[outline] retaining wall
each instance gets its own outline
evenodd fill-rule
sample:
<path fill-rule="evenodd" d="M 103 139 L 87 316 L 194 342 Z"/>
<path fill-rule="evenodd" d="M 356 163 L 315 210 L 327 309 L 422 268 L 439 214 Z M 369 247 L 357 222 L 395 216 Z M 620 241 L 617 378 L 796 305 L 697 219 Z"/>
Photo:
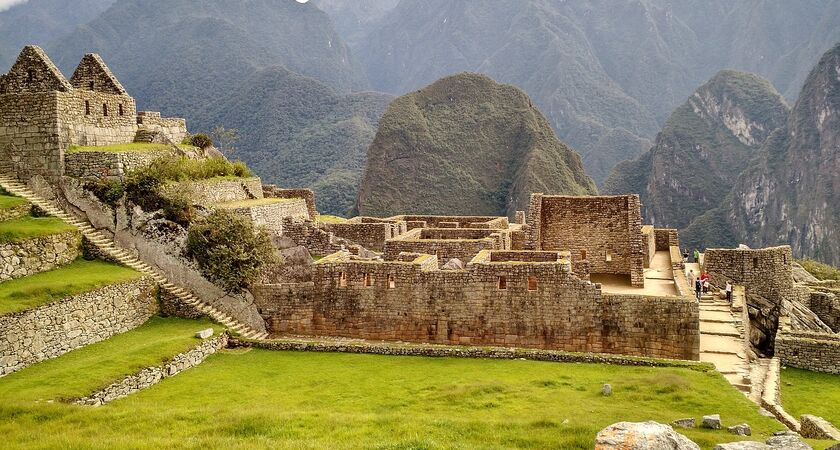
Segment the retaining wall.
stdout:
<path fill-rule="evenodd" d="M 150 165 L 154 160 L 163 157 L 177 154 L 175 150 L 137 151 L 116 152 L 96 151 L 84 151 L 65 154 L 65 175 L 73 177 L 88 177 L 105 178 L 124 177 L 127 172 Z"/>
<path fill-rule="evenodd" d="M 0 244 L 0 282 L 26 276 L 53 269 L 73 261 L 81 255 L 81 235 L 79 231 L 72 230 L 63 233 L 33 238 L 15 242 Z"/>

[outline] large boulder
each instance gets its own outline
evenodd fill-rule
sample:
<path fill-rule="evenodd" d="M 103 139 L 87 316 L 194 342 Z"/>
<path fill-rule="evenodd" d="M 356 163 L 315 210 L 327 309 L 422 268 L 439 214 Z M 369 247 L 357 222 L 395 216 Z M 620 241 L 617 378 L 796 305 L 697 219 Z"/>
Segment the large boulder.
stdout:
<path fill-rule="evenodd" d="M 813 450 L 811 446 L 804 442 L 798 434 L 792 433 L 785 434 L 771 437 L 766 442 L 771 448 L 781 450 Z"/>
<path fill-rule="evenodd" d="M 761 442 L 749 441 L 740 441 L 738 442 L 733 442 L 721 444 L 716 445 L 713 450 L 770 450 L 773 448 Z"/>
<path fill-rule="evenodd" d="M 631 422 L 621 422 L 613 424 L 600 431 L 596 437 L 595 450 L 700 450 L 699 446 L 683 435 L 675 432 L 671 426 L 651 421 L 635 423 Z"/>

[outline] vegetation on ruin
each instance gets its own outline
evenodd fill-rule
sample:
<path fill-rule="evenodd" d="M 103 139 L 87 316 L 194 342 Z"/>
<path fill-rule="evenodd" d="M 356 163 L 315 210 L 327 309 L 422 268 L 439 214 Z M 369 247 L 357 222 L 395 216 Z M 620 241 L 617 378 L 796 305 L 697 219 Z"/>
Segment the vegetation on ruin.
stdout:
<path fill-rule="evenodd" d="M 798 419 L 802 414 L 809 414 L 822 417 L 840 429 L 840 383 L 840 375 L 821 373 L 788 367 L 781 370 L 781 402 L 786 411 Z"/>
<path fill-rule="evenodd" d="M 0 379 L 0 430 L 6 442 L 19 446 L 170 448 L 179 447 L 272 448 L 480 448 L 492 443 L 500 448 L 592 448 L 594 436 L 602 427 L 621 420 L 655 420 L 665 423 L 680 418 L 720 412 L 724 424 L 750 423 L 756 441 L 782 428 L 775 420 L 758 415 L 758 407 L 730 386 L 717 372 L 675 368 L 658 368 L 504 360 L 410 357 L 322 353 L 225 350 L 210 357 L 201 365 L 146 390 L 97 409 L 45 403 L 47 399 L 82 395 L 128 371 L 141 344 L 147 352 L 157 348 L 158 335 L 147 326 Z M 739 439 L 723 430 L 697 429 L 679 430 L 708 450 L 716 443 Z M 605 398 L 601 393 L 603 383 L 612 383 L 613 395 Z M 144 366 L 154 359 L 145 354 Z M 157 352 L 157 359 L 173 352 Z M 198 327 L 184 326 L 184 332 Z"/>
<path fill-rule="evenodd" d="M 37 217 L 27 216 L 0 222 L 0 243 L 4 243 L 13 242 L 75 230 L 75 227 L 66 223 L 60 219 L 53 217 Z"/>
<path fill-rule="evenodd" d="M 270 237 L 264 230 L 255 228 L 249 219 L 233 212 L 223 209 L 217 209 L 207 216 L 200 219 L 191 224 L 188 231 L 187 248 L 188 253 L 197 263 L 203 275 L 229 292 L 239 292 L 258 279 L 261 268 L 265 265 L 280 262 Z"/>
<path fill-rule="evenodd" d="M 347 219 L 338 216 L 326 214 L 319 214 L 318 219 L 320 222 L 327 223 L 341 223 L 346 221 Z"/>
<path fill-rule="evenodd" d="M 153 179 L 157 185 L 171 182 L 205 180 L 220 177 L 237 177 L 241 178 L 252 177 L 252 173 L 244 163 L 239 161 L 231 162 L 223 158 L 214 158 L 192 159 L 180 156 L 170 156 L 157 159 L 148 166 L 134 170 L 129 175 L 128 179 Z"/>
<path fill-rule="evenodd" d="M 196 320 L 155 316 L 138 328 L 115 336 L 107 340 L 77 349 L 58 358 L 38 363 L 22 371 L 0 379 L 0 398 L 4 399 L 0 407 L 0 423 L 6 423 L 12 417 L 22 414 L 33 420 L 36 414 L 50 422 L 69 424 L 75 414 L 89 426 L 96 426 L 97 414 L 89 415 L 80 407 L 63 404 L 46 404 L 50 400 L 72 399 L 86 395 L 142 368 L 160 364 L 174 356 L 198 344 L 200 340 L 194 336 L 197 331 L 213 327 L 216 334 L 224 329 L 206 319 Z M 31 434 L 18 436 L 20 446 L 32 445 L 39 437 Z M 44 429 L 38 434 L 53 435 L 52 439 L 60 439 L 60 433 Z"/>
<path fill-rule="evenodd" d="M 243 208 L 273 204 L 290 202 L 298 199 L 266 197 L 267 198 L 241 200 L 218 203 L 214 205 L 216 208 L 229 209 Z"/>
<path fill-rule="evenodd" d="M 0 209 L 8 209 L 15 208 L 22 205 L 24 205 L 28 202 L 26 200 L 20 197 L 14 196 L 2 189 L 0 189 Z"/>
<path fill-rule="evenodd" d="M 204 133 L 197 133 L 195 134 L 191 134 L 185 137 L 182 143 L 183 144 L 191 145 L 198 148 L 202 149 L 206 149 L 214 145 L 213 141 L 210 136 Z"/>
<path fill-rule="evenodd" d="M 840 268 L 809 259 L 802 260 L 796 260 L 801 266 L 813 276 L 821 280 L 840 280 Z"/>
<path fill-rule="evenodd" d="M 91 291 L 109 285 L 125 282 L 139 278 L 142 274 L 130 268 L 102 261 L 78 259 L 71 263 L 55 269 L 0 283 L 0 315 L 30 309 L 75 295 Z"/>

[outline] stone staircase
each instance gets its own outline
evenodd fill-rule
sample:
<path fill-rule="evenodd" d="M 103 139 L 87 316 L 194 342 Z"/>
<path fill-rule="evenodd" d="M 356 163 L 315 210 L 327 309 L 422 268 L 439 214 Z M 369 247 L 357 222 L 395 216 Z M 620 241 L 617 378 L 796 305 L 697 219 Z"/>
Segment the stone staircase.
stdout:
<path fill-rule="evenodd" d="M 261 340 L 268 337 L 268 333 L 255 330 L 233 318 L 197 297 L 190 292 L 172 283 L 160 272 L 116 245 L 112 240 L 85 221 L 68 214 L 56 205 L 39 196 L 14 178 L 0 173 L 0 185 L 9 192 L 25 199 L 49 214 L 59 218 L 72 225 L 76 226 L 82 234 L 86 238 L 101 251 L 123 264 L 148 275 L 159 284 L 160 288 L 170 293 L 184 303 L 207 315 L 214 320 L 246 338 Z"/>
<path fill-rule="evenodd" d="M 717 299 L 711 295 L 703 295 L 700 301 L 700 361 L 713 363 L 718 371 L 736 388 L 748 395 L 751 391 L 751 369 L 745 346 L 744 327 L 739 314 L 733 311 L 729 302 Z"/>

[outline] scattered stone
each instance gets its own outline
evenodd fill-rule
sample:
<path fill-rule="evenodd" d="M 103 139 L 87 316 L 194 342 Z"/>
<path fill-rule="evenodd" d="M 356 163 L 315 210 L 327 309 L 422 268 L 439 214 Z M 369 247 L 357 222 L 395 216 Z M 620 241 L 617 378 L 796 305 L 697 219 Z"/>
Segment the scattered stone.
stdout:
<path fill-rule="evenodd" d="M 716 445 L 713 450 L 768 450 L 773 448 L 761 442 L 751 441 L 739 441 L 737 442 L 733 442 L 721 444 Z"/>
<path fill-rule="evenodd" d="M 701 427 L 711 429 L 721 429 L 721 422 L 719 414 L 709 415 L 703 416 L 703 418 Z"/>
<path fill-rule="evenodd" d="M 604 384 L 602 388 L 602 394 L 605 396 L 611 396 L 612 392 L 612 388 L 610 384 Z"/>
<path fill-rule="evenodd" d="M 729 433 L 741 436 L 751 436 L 751 429 L 750 425 L 746 423 L 741 423 L 743 424 L 738 424 L 733 426 L 727 427 Z"/>
<path fill-rule="evenodd" d="M 600 431 L 596 437 L 595 450 L 700 450 L 699 446 L 684 436 L 674 431 L 672 427 L 652 421 L 638 423 L 628 422 L 620 422 L 609 426 Z"/>
<path fill-rule="evenodd" d="M 789 434 L 781 435 L 769 438 L 766 442 L 771 448 L 781 450 L 813 450 L 811 446 L 804 442 L 798 434 L 793 433 Z"/>
<path fill-rule="evenodd" d="M 800 417 L 801 428 L 800 431 L 802 437 L 816 439 L 840 441 L 840 431 L 829 422 L 822 418 L 814 415 L 805 414 Z"/>
<path fill-rule="evenodd" d="M 684 419 L 679 419 L 672 422 L 672 425 L 684 428 L 694 428 L 695 426 L 695 419 L 693 418 L 682 418 Z"/>
<path fill-rule="evenodd" d="M 208 329 L 201 330 L 196 333 L 196 337 L 202 339 L 206 339 L 212 336 L 214 332 L 212 328 L 208 328 Z"/>
<path fill-rule="evenodd" d="M 441 270 L 461 270 L 465 267 L 463 263 L 460 259 L 456 258 L 451 258 L 441 268 Z"/>

